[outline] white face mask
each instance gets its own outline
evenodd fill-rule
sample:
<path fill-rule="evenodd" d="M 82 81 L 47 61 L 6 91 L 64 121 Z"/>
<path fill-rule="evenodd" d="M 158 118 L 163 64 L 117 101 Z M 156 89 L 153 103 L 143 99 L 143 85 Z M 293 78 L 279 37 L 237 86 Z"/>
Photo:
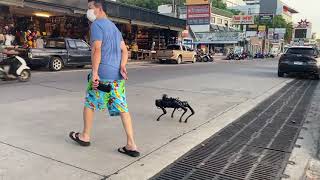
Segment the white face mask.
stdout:
<path fill-rule="evenodd" d="M 88 9 L 87 12 L 87 18 L 90 19 L 88 20 L 92 22 L 96 20 L 97 17 L 96 16 L 94 13 L 94 9 Z"/>

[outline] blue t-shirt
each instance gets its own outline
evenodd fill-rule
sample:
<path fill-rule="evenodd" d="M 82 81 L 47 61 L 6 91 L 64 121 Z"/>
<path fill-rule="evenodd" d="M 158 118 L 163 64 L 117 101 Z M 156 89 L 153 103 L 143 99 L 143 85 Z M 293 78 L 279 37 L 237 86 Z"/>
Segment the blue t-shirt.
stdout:
<path fill-rule="evenodd" d="M 122 56 L 122 52 L 120 46 L 122 40 L 123 42 L 122 34 L 118 29 L 113 22 L 106 18 L 98 19 L 94 21 L 91 25 L 91 44 L 95 41 L 102 41 L 101 54 L 101 61 L 98 72 L 101 80 L 121 80 L 124 78 L 121 76 L 120 69 Z"/>

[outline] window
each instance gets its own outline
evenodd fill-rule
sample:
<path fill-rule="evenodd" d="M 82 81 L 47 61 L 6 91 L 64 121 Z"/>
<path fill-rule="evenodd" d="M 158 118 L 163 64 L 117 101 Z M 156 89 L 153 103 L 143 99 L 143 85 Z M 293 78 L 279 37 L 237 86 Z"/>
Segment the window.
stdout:
<path fill-rule="evenodd" d="M 310 56 L 311 54 L 311 56 L 315 54 L 315 53 L 314 49 L 310 48 L 289 48 L 286 53 L 287 54 L 295 54 L 308 55 Z"/>
<path fill-rule="evenodd" d="M 61 40 L 56 40 L 50 39 L 46 41 L 46 48 L 50 48 L 61 49 L 65 49 L 65 43 L 63 39 Z"/>
<path fill-rule="evenodd" d="M 85 43 L 82 41 L 75 41 L 76 47 L 80 49 L 89 49 L 89 46 Z"/>
<path fill-rule="evenodd" d="M 75 42 L 76 41 L 70 40 L 68 42 L 69 47 L 73 49 L 76 49 L 77 48 Z"/>
<path fill-rule="evenodd" d="M 222 19 L 218 18 L 218 22 L 216 23 L 221 24 L 222 24 Z"/>
<path fill-rule="evenodd" d="M 191 51 L 189 52 L 193 51 L 190 47 L 186 46 L 185 46 L 187 51 Z"/>
<path fill-rule="evenodd" d="M 212 19 L 212 23 L 216 23 L 216 20 L 214 16 Z"/>
<path fill-rule="evenodd" d="M 166 49 L 171 50 L 180 50 L 180 46 L 178 45 L 170 45 L 166 47 L 168 48 Z"/>

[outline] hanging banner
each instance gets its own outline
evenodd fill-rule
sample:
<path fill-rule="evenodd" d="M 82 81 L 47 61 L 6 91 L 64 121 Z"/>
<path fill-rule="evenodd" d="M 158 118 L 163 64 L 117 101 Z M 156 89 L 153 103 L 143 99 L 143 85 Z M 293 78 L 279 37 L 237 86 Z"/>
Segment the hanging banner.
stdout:
<path fill-rule="evenodd" d="M 253 25 L 254 23 L 254 16 L 250 15 L 235 15 L 237 16 L 233 16 L 233 24 L 236 25 Z"/>

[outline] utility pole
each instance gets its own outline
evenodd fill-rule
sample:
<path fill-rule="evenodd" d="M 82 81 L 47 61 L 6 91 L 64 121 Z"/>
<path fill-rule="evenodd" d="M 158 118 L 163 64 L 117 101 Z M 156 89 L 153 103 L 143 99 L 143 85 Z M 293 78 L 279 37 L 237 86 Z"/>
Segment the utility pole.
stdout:
<path fill-rule="evenodd" d="M 178 0 L 172 0 L 172 11 L 174 15 L 174 17 L 177 17 L 178 15 L 178 9 L 177 11 L 178 5 Z"/>

